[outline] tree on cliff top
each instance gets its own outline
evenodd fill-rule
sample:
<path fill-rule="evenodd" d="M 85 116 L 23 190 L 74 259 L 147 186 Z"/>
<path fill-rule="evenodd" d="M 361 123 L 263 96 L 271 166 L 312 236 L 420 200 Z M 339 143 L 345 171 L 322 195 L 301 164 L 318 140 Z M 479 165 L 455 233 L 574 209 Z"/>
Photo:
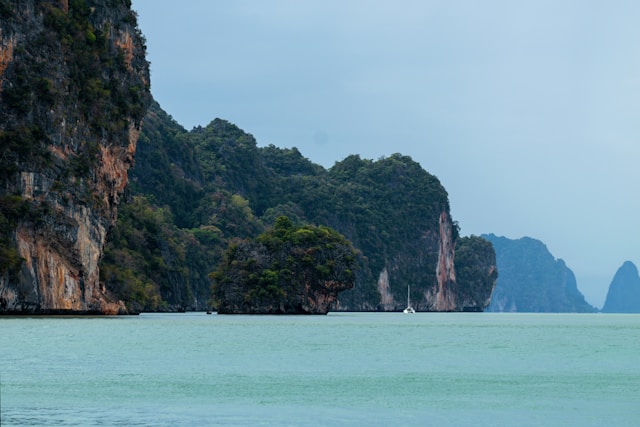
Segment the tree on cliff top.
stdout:
<path fill-rule="evenodd" d="M 287 216 L 280 216 L 273 227 L 253 240 L 236 241 L 230 244 L 219 267 L 211 276 L 214 280 L 213 295 L 219 313 L 288 314 L 326 314 L 340 291 L 353 287 L 355 280 L 356 253 L 350 242 L 330 227 L 309 225 L 295 226 Z"/>

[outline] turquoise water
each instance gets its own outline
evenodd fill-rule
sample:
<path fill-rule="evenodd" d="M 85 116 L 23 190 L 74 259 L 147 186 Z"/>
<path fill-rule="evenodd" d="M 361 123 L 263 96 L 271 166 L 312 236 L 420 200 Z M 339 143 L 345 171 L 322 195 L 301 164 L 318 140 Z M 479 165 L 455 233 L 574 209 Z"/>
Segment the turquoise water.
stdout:
<path fill-rule="evenodd" d="M 168 315 L 146 314 L 134 317 L 48 318 L 0 318 L 0 425 L 111 426 L 485 426 L 640 426 L 640 315 L 571 314 L 431 313 L 331 313 L 326 316 L 224 316 L 189 313 Z"/>

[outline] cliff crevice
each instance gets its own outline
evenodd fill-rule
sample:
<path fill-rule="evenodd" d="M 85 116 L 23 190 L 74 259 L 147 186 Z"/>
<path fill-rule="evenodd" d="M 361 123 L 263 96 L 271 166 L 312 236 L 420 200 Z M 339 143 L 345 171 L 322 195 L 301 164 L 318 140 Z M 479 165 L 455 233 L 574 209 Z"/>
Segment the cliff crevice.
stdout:
<path fill-rule="evenodd" d="M 456 281 L 454 262 L 455 249 L 452 234 L 452 222 L 450 216 L 445 212 L 441 212 L 439 219 L 439 241 L 438 260 L 436 268 L 437 285 L 435 297 L 433 299 L 434 303 L 432 307 L 434 311 L 453 311 L 456 307 L 456 301 L 453 287 Z"/>

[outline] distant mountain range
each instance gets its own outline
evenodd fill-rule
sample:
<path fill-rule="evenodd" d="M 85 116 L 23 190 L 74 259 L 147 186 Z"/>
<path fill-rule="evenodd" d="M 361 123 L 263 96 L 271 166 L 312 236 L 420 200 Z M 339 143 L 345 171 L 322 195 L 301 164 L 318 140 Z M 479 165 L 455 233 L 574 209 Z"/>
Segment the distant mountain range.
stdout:
<path fill-rule="evenodd" d="M 481 237 L 491 242 L 496 254 L 496 262 L 499 275 L 491 302 L 485 311 L 492 312 L 595 312 L 599 310 L 588 304 L 577 287 L 575 275 L 562 259 L 555 259 L 543 242 L 529 237 L 514 239 L 484 233 Z M 640 313 L 640 275 L 636 266 L 630 261 L 626 261 L 617 271 L 610 285 L 604 306 L 601 311 L 607 313 Z"/>
<path fill-rule="evenodd" d="M 492 243 L 496 253 L 496 262 L 498 269 L 498 278 L 491 302 L 486 311 L 495 312 L 593 312 L 598 311 L 586 302 L 583 295 L 578 290 L 574 274 L 566 265 L 563 260 L 555 258 L 541 241 L 528 237 L 517 239 L 511 239 L 490 234 L 480 236 Z"/>

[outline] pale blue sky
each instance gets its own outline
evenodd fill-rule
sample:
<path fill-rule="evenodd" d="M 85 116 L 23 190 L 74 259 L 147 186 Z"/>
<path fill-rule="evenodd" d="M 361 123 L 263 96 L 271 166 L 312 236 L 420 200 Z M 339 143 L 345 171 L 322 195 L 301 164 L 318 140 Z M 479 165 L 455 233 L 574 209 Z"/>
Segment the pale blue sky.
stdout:
<path fill-rule="evenodd" d="M 626 259 L 640 265 L 639 241 L 640 235 L 640 170 L 637 166 L 640 144 L 640 1 L 487 0 L 479 1 L 251 0 L 132 0 L 147 41 L 153 94 L 164 109 L 186 128 L 207 124 L 216 117 L 227 119 L 255 136 L 259 144 L 298 148 L 307 158 L 328 168 L 351 153 L 374 159 L 398 152 L 410 156 L 442 181 L 449 194 L 453 217 L 460 223 L 462 235 L 493 233 L 511 238 L 527 236 L 542 240 L 556 258 L 562 258 L 576 275 L 579 287 L 589 302 L 601 308 L 611 279 Z"/>

